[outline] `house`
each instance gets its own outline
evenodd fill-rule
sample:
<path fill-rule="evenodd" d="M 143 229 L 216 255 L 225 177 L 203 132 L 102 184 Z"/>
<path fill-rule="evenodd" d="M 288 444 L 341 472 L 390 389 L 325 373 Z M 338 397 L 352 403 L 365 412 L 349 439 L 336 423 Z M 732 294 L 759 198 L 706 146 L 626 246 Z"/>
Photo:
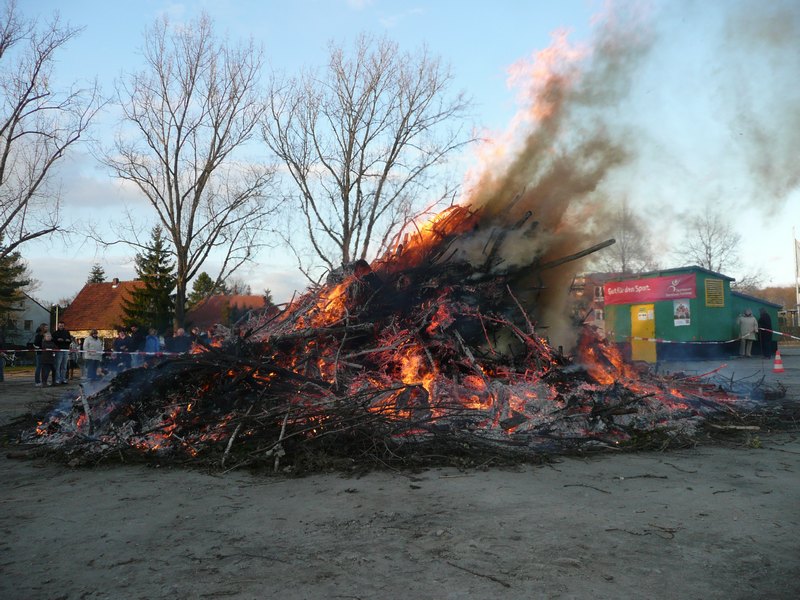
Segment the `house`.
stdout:
<path fill-rule="evenodd" d="M 191 326 L 196 326 L 203 330 L 209 331 L 219 324 L 228 327 L 232 325 L 248 312 L 252 310 L 262 309 L 266 307 L 265 297 L 260 295 L 213 295 L 204 299 L 186 313 L 186 323 Z"/>
<path fill-rule="evenodd" d="M 106 339 L 114 337 L 117 329 L 122 323 L 124 317 L 123 300 L 129 298 L 132 291 L 145 285 L 143 281 L 121 281 L 115 278 L 112 282 L 87 283 L 75 298 L 68 308 L 64 310 L 60 318 L 75 338 L 84 338 L 88 336 L 92 329 L 97 329 L 100 337 Z"/>
<path fill-rule="evenodd" d="M 778 313 L 779 305 L 731 290 L 733 278 L 698 266 L 688 266 L 679 268 L 642 273 L 632 277 L 614 279 L 604 284 L 604 311 L 607 338 L 620 346 L 625 354 L 633 359 L 653 363 L 659 360 L 693 358 L 715 358 L 737 355 L 739 350 L 737 317 L 749 308 L 757 318 L 762 308 L 770 315 L 774 329 L 778 331 Z"/>
<path fill-rule="evenodd" d="M 17 306 L 18 310 L 13 310 L 2 316 L 4 323 L 4 345 L 9 348 L 26 346 L 34 337 L 36 328 L 43 323 L 50 325 L 50 311 L 31 296 L 24 294 Z"/>

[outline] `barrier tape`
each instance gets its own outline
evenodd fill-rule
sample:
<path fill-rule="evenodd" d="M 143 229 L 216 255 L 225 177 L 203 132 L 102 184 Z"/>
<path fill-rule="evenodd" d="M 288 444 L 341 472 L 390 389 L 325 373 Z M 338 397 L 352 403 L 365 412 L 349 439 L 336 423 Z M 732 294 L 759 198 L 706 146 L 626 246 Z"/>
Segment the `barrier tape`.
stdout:
<path fill-rule="evenodd" d="M 707 345 L 722 345 L 736 342 L 742 340 L 744 336 L 724 341 L 699 341 L 695 340 L 683 341 L 668 340 L 660 338 L 647 338 L 632 336 L 627 336 L 626 339 L 640 341 L 656 342 L 666 344 L 684 344 Z M 761 329 L 758 331 L 765 331 L 777 335 L 786 337 L 800 341 L 800 337 L 768 329 Z"/>
<path fill-rule="evenodd" d="M 790 338 L 795 340 L 799 340 L 800 342 L 800 337 L 788 334 L 789 333 L 784 333 L 767 329 L 763 329 L 763 331 L 767 331 L 771 333 Z"/>
<path fill-rule="evenodd" d="M 125 354 L 143 356 L 154 356 L 158 357 L 167 356 L 181 356 L 193 353 L 191 352 L 178 352 L 162 351 L 156 352 L 134 351 L 92 350 L 51 349 L 41 349 L 37 348 L 31 349 L 8 349 L 4 350 L 0 349 L 0 352 L 7 353 L 18 353 L 35 352 L 33 353 L 48 352 L 58 353 L 62 352 L 74 354 L 97 354 L 104 355 L 108 354 L 119 355 Z"/>
<path fill-rule="evenodd" d="M 79 354 L 111 354 L 118 355 L 125 354 L 141 356 L 152 356 L 156 357 L 173 356 L 180 356 L 192 353 L 190 352 L 177 352 L 163 351 L 155 352 L 133 351 L 115 351 L 111 350 L 95 351 L 60 349 L 43 350 L 34 348 L 35 349 L 14 349 L 0 350 L 0 352 L 8 353 L 25 352 L 41 352 L 45 351 L 56 352 L 63 352 Z M 648 338 L 632 336 L 627 336 L 626 339 L 640 341 L 655 342 L 665 344 L 684 344 L 707 345 L 720 345 L 732 343 L 739 341 L 743 338 L 741 337 L 723 341 L 699 341 L 695 340 L 683 341 L 668 340 L 661 338 Z M 800 337 L 768 329 L 759 329 L 766 332 L 800 341 Z M 613 331 L 609 336 L 614 336 Z"/>

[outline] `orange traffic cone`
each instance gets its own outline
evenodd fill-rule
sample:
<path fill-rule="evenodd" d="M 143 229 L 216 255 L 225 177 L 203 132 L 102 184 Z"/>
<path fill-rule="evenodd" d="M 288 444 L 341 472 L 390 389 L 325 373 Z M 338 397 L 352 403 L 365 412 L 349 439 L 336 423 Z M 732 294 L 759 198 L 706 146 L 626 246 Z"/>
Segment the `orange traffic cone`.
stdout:
<path fill-rule="evenodd" d="M 772 372 L 775 373 L 783 373 L 784 369 L 781 357 L 779 350 L 776 350 L 774 364 Z"/>

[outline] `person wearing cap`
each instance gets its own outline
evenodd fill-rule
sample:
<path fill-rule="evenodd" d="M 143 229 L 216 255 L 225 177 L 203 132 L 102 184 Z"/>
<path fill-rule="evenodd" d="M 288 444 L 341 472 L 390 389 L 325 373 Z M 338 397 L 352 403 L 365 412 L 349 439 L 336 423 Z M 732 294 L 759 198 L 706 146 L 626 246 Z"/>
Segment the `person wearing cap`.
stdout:
<path fill-rule="evenodd" d="M 740 342 L 740 357 L 750 357 L 753 343 L 756 338 L 759 327 L 756 318 L 752 315 L 752 311 L 748 307 L 738 319 Z"/>
<path fill-rule="evenodd" d="M 101 360 L 104 347 L 103 342 L 98 336 L 98 330 L 92 329 L 89 336 L 83 341 L 83 350 L 86 369 L 86 377 L 91 381 L 95 381 L 99 378 L 97 372 Z"/>

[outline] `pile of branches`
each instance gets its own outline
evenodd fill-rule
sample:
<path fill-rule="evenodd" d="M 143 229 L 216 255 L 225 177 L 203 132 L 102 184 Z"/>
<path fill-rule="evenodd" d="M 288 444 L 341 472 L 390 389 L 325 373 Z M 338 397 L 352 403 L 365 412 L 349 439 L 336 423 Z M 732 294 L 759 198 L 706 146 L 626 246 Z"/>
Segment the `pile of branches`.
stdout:
<path fill-rule="evenodd" d="M 122 373 L 97 394 L 63 403 L 25 438 L 68 458 L 86 460 L 143 460 L 187 462 L 230 469 L 256 465 L 276 471 L 304 472 L 330 468 L 370 468 L 383 465 L 480 464 L 490 460 L 532 460 L 545 454 L 598 448 L 645 447 L 692 444 L 704 418 L 729 412 L 735 399 L 715 388 L 698 395 L 696 384 L 682 386 L 679 380 L 640 373 L 622 361 L 616 349 L 586 335 L 579 353 L 571 358 L 556 352 L 537 331 L 534 314 L 519 301 L 520 270 L 499 268 L 497 235 L 488 237 L 482 262 L 462 260 L 454 249 L 465 236 L 477 235 L 472 213 L 461 210 L 425 239 L 413 240 L 365 269 L 363 263 L 336 274 L 324 285 L 309 291 L 277 314 L 263 313 L 218 345 L 195 348 L 197 353 Z M 532 272 L 548 267 L 538 262 L 527 266 L 526 285 Z"/>

